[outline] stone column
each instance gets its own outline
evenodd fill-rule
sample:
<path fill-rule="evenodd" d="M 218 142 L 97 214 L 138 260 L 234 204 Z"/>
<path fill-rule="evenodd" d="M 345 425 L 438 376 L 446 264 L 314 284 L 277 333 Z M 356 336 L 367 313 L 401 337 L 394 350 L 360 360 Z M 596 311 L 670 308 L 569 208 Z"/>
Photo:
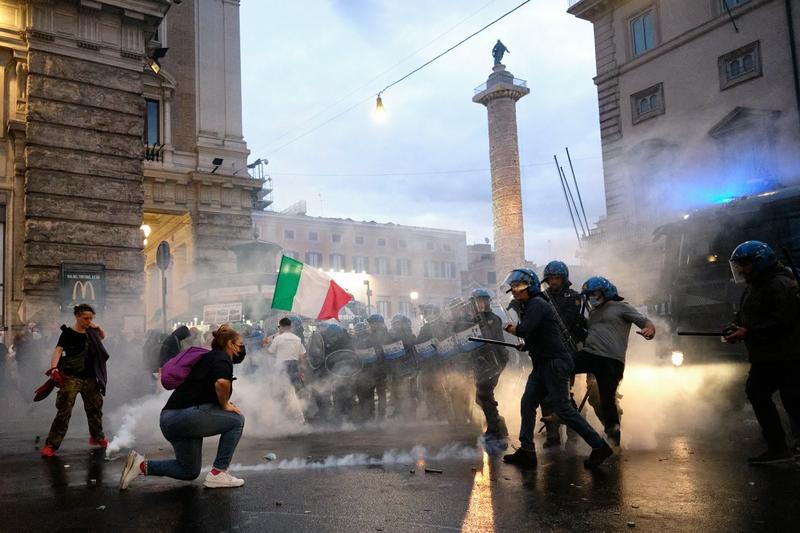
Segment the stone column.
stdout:
<path fill-rule="evenodd" d="M 24 158 L 25 172 L 25 227 L 24 264 L 25 318 L 43 320 L 58 315 L 60 266 L 63 262 L 102 264 L 106 270 L 106 309 L 102 312 L 104 324 L 120 320 L 125 315 L 143 315 L 143 237 L 140 227 L 143 215 L 143 172 L 142 168 L 143 88 L 140 72 L 31 49 L 28 56 L 28 110 Z"/>
<path fill-rule="evenodd" d="M 488 112 L 488 122 L 492 187 L 492 198 L 494 241 L 496 254 L 495 265 L 499 282 L 510 270 L 523 266 L 525 261 L 524 246 L 524 236 L 516 110 L 516 102 L 530 92 L 523 80 L 515 79 L 511 73 L 506 71 L 504 65 L 498 64 L 494 68 L 485 85 L 478 88 L 472 102 L 486 105 Z"/>

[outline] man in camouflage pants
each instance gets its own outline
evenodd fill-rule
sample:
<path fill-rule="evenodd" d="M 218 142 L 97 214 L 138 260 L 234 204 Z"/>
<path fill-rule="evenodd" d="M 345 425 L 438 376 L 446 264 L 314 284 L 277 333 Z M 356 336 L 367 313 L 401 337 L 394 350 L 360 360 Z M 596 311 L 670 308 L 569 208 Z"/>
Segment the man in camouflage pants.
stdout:
<path fill-rule="evenodd" d="M 92 440 L 101 443 L 106 440 L 104 434 L 102 420 L 103 397 L 99 389 L 97 382 L 94 377 L 84 378 L 69 376 L 64 376 L 64 384 L 59 390 L 56 397 L 56 404 L 57 414 L 52 423 L 46 442 L 46 446 L 50 446 L 54 449 L 58 449 L 67 431 L 72 412 L 77 396 L 81 395 L 88 422 L 89 429 Z"/>
<path fill-rule="evenodd" d="M 95 312 L 87 303 L 74 307 L 76 322 L 72 328 L 62 326 L 62 332 L 52 356 L 50 375 L 60 386 L 56 399 L 57 413 L 44 446 L 41 451 L 42 457 L 53 457 L 60 446 L 67 431 L 73 407 L 79 393 L 82 397 L 90 431 L 89 445 L 105 448 L 109 444 L 103 432 L 102 419 L 103 396 L 105 392 L 106 378 L 105 360 L 109 357 L 101 342 L 106 333 L 93 322 Z"/>

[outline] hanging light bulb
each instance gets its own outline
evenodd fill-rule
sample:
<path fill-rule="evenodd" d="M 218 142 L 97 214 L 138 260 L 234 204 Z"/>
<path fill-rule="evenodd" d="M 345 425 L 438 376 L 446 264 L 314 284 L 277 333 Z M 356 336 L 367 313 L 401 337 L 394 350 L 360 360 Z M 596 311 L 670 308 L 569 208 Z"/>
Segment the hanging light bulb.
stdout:
<path fill-rule="evenodd" d="M 380 92 L 377 96 L 374 117 L 376 121 L 381 122 L 386 119 L 386 112 L 382 100 Z"/>

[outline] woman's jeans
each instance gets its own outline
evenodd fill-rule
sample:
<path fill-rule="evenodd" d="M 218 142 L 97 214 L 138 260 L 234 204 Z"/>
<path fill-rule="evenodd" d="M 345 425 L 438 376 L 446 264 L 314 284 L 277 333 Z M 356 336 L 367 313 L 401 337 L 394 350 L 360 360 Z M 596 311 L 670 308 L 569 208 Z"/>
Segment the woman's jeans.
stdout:
<path fill-rule="evenodd" d="M 216 404 L 203 404 L 183 409 L 163 410 L 160 417 L 160 425 L 163 435 L 173 446 L 176 458 L 172 460 L 155 460 L 147 461 L 147 475 L 164 476 L 184 480 L 193 480 L 199 476 L 202 464 L 202 443 L 204 437 L 220 435 L 217 453 L 213 465 L 217 470 L 227 470 L 242 433 L 245 418 L 237 413 L 226 411 Z"/>

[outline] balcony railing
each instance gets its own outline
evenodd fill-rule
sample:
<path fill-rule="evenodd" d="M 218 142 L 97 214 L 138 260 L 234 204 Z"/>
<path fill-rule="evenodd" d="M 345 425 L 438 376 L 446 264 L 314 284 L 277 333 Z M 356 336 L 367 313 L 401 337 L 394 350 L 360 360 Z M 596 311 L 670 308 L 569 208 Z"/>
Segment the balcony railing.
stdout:
<path fill-rule="evenodd" d="M 513 78 L 512 84 L 518 87 L 527 88 L 527 81 L 521 79 Z M 488 82 L 485 82 L 474 89 L 474 94 L 478 94 L 484 91 L 488 88 Z M 498 82 L 502 82 L 506 80 L 501 80 Z"/>
<path fill-rule="evenodd" d="M 149 145 L 145 144 L 145 160 L 148 161 L 160 162 L 162 159 L 162 155 L 164 144 Z"/>

